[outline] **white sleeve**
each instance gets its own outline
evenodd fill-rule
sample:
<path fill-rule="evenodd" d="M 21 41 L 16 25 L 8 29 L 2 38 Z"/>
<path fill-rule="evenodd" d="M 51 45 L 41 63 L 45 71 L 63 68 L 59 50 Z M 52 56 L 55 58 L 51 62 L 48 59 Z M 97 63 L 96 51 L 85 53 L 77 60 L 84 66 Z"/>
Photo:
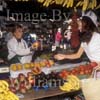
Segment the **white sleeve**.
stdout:
<path fill-rule="evenodd" d="M 84 48 L 88 45 L 87 44 L 86 42 L 82 42 L 81 45 L 82 48 Z"/>
<path fill-rule="evenodd" d="M 32 53 L 30 50 L 30 48 L 25 48 L 27 49 L 22 48 L 18 48 L 17 44 L 15 44 L 10 41 L 9 43 L 8 41 L 7 47 L 8 45 L 8 49 L 9 51 L 21 56 L 23 56 L 28 55 Z"/>

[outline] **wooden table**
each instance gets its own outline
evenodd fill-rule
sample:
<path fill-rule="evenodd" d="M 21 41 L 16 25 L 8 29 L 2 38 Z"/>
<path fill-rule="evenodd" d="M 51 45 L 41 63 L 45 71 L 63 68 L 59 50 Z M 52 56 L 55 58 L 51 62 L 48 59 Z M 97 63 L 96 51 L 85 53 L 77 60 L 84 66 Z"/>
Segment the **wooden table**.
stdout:
<path fill-rule="evenodd" d="M 66 94 L 66 96 L 77 95 L 79 93 L 80 93 L 81 90 L 77 91 L 69 92 L 67 93 L 62 91 L 58 88 L 52 88 L 48 90 L 44 90 L 34 91 L 35 90 L 30 91 L 25 94 L 24 93 L 24 98 L 20 99 L 21 100 L 36 100 L 45 98 L 50 97 L 58 96 L 61 95 Z"/>

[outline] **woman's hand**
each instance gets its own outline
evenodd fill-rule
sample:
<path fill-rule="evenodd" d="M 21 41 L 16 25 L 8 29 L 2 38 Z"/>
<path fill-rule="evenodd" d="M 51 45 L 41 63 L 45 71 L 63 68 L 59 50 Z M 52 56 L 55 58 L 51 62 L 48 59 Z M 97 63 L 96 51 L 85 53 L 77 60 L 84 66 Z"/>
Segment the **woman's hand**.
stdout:
<path fill-rule="evenodd" d="M 58 60 L 62 60 L 66 58 L 66 55 L 64 54 L 57 54 L 53 57 Z"/>

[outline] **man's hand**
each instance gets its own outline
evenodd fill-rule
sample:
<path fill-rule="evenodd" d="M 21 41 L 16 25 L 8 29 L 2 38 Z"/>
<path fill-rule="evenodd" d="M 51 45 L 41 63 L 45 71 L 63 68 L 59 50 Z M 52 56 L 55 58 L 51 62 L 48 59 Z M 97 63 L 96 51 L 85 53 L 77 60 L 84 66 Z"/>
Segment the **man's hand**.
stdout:
<path fill-rule="evenodd" d="M 34 42 L 36 43 L 33 43 L 31 47 L 32 47 L 33 51 L 35 49 L 36 51 L 39 47 L 39 42 Z"/>

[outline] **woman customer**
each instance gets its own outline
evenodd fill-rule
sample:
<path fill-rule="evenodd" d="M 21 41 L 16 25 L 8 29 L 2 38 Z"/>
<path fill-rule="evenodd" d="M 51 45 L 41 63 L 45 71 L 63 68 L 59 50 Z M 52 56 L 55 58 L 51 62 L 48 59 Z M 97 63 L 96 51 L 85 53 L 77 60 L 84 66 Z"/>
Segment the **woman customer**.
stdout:
<path fill-rule="evenodd" d="M 91 62 L 93 61 L 98 62 L 100 62 L 100 35 L 97 28 L 96 19 L 98 18 L 93 14 L 95 13 L 89 12 L 85 15 L 83 16 L 82 17 L 81 21 L 78 21 L 79 27 L 81 33 L 80 37 L 81 35 L 80 40 L 81 38 L 81 45 L 79 49 L 76 53 L 72 54 L 57 54 L 53 57 L 58 60 L 69 59 L 77 59 L 81 57 L 84 51 Z"/>

